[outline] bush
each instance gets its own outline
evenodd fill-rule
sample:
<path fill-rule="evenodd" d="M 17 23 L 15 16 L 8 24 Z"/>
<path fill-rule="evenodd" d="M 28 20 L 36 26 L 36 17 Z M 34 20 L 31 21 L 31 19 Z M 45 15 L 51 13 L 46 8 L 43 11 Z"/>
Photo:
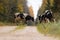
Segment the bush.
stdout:
<path fill-rule="evenodd" d="M 42 23 L 37 25 L 37 27 L 38 31 L 44 34 L 48 34 L 58 36 L 60 36 L 60 22 L 56 22 L 52 23 Z"/>

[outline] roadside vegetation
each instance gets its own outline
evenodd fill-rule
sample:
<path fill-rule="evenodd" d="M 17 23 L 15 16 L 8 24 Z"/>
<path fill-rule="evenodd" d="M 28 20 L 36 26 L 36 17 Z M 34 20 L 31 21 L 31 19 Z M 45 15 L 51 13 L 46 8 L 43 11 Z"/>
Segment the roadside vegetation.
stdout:
<path fill-rule="evenodd" d="M 0 26 L 16 26 L 16 23 L 10 22 L 0 22 Z"/>
<path fill-rule="evenodd" d="M 19 24 L 18 25 L 15 29 L 16 30 L 24 29 L 26 26 L 26 24 L 21 23 Z"/>
<path fill-rule="evenodd" d="M 41 23 L 37 24 L 37 28 L 39 32 L 45 34 L 46 35 L 50 34 L 49 35 L 55 36 L 59 36 L 60 38 L 60 20 L 59 22 L 49 23 L 43 23 L 39 24 Z"/>
<path fill-rule="evenodd" d="M 15 29 L 10 31 L 10 34 L 12 32 L 16 32 L 17 30 L 21 30 L 25 28 L 26 26 L 26 24 L 23 24 L 21 23 L 17 25 Z"/>

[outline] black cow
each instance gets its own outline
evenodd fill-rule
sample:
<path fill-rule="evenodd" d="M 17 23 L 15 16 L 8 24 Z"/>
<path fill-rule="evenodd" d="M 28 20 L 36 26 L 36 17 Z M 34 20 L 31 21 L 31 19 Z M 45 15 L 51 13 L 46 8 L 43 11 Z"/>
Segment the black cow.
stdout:
<path fill-rule="evenodd" d="M 52 22 L 53 21 L 54 23 L 54 19 L 52 14 L 50 10 L 46 11 L 48 12 L 45 12 L 45 14 L 38 16 L 39 18 L 40 23 L 43 21 L 47 22 L 46 21 Z"/>
<path fill-rule="evenodd" d="M 34 22 L 34 18 L 29 15 L 28 14 L 25 18 L 26 23 L 27 21 L 31 21 Z"/>

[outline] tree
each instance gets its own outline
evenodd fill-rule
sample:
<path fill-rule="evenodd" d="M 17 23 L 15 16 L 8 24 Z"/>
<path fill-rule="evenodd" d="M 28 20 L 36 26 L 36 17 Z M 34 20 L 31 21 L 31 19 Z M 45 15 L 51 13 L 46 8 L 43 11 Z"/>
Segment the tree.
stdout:
<path fill-rule="evenodd" d="M 56 1 L 58 0 L 43 0 L 43 3 L 41 7 L 38 12 L 38 14 L 43 14 L 46 9 L 51 9 L 55 18 L 58 19 L 60 19 L 60 0 Z"/>
<path fill-rule="evenodd" d="M 25 9 L 29 9 L 28 8 L 26 3 L 28 2 L 25 0 L 0 0 L 0 21 L 13 22 L 14 20 L 14 13 L 18 12 L 26 12 L 29 11 Z M 25 10 L 26 10 L 27 11 L 25 11 Z"/>

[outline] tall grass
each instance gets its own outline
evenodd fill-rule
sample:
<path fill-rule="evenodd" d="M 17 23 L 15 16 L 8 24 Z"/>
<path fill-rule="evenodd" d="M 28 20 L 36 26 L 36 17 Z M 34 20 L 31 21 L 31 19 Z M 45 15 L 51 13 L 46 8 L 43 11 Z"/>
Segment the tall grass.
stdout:
<path fill-rule="evenodd" d="M 37 25 L 37 28 L 40 33 L 53 35 L 58 36 L 60 36 L 60 20 L 59 22 L 49 23 L 42 23 Z"/>

